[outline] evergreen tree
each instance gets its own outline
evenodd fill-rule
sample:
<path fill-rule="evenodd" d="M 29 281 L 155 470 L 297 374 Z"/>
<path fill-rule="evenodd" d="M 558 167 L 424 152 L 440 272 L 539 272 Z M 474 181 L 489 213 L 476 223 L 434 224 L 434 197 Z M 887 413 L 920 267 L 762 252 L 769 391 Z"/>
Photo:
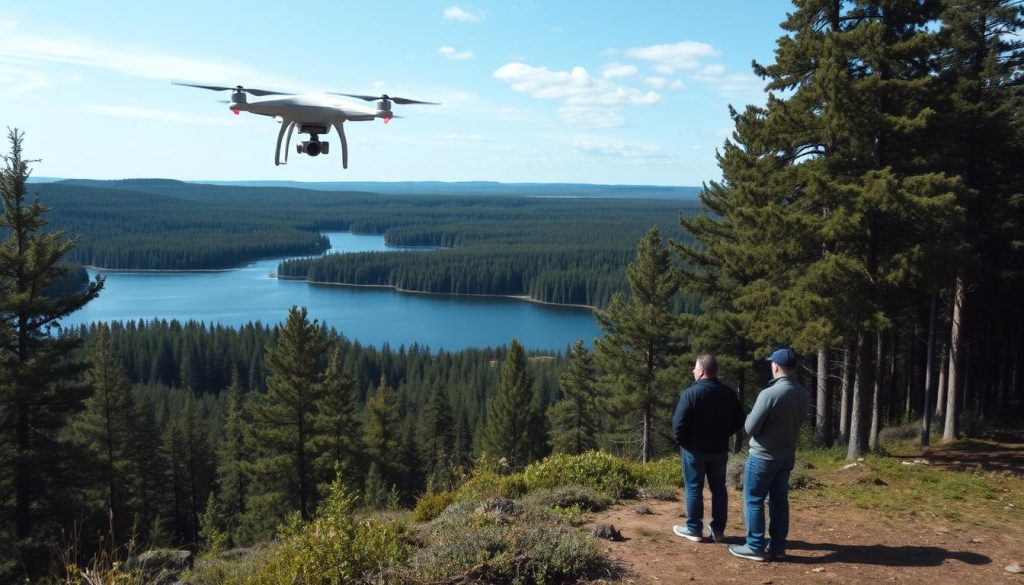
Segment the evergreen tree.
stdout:
<path fill-rule="evenodd" d="M 527 367 L 527 360 L 523 346 L 514 338 L 510 344 L 506 360 L 502 366 L 498 390 L 487 403 L 487 414 L 486 425 L 483 431 L 481 446 L 484 452 L 491 457 L 504 458 L 512 470 L 522 469 L 534 458 L 538 442 L 545 443 L 544 437 L 535 435 L 537 428 L 537 420 L 540 416 L 534 396 L 533 381 Z"/>
<path fill-rule="evenodd" d="M 949 374 L 945 425 L 943 435 L 946 440 L 958 439 L 966 331 L 961 325 L 965 314 L 970 314 L 970 298 L 977 298 L 979 307 L 997 305 L 999 314 L 1010 315 L 1017 311 L 1013 302 L 1004 302 L 1016 296 L 1006 276 L 1019 272 L 1021 264 L 1014 241 L 1019 239 L 1019 224 L 1012 219 L 1019 208 L 1022 185 L 1021 158 L 1024 154 L 1021 138 L 1020 112 L 1024 102 L 1020 89 L 1020 73 L 1024 60 L 1024 44 L 1019 33 L 1024 27 L 1024 6 L 1014 0 L 951 0 L 944 3 L 942 15 L 944 49 L 939 56 L 942 87 L 949 100 L 942 107 L 942 164 L 963 179 L 966 189 L 960 193 L 960 204 L 964 207 L 966 220 L 962 225 L 957 239 L 964 247 L 956 274 L 948 278 L 953 284 Z M 966 294 L 968 289 L 976 289 L 970 297 Z"/>
<path fill-rule="evenodd" d="M 82 291 L 64 293 L 52 298 L 45 292 L 68 271 L 62 260 L 78 243 L 59 232 L 45 232 L 47 207 L 27 200 L 28 160 L 22 159 L 22 132 L 9 130 L 10 152 L 3 156 L 4 167 L 0 173 L 0 194 L 3 206 L 0 222 L 0 320 L 0 342 L 0 385 L 5 386 L 5 399 L 0 405 L 0 467 L 5 470 L 0 486 L 0 540 L 15 550 L 3 558 L 18 558 L 29 575 L 37 575 L 46 569 L 46 556 L 55 521 L 62 517 L 61 502 L 68 501 L 68 466 L 74 462 L 61 435 L 71 415 L 80 410 L 87 390 L 74 381 L 85 365 L 73 359 L 72 353 L 81 341 L 73 336 L 53 337 L 50 327 L 97 296 L 102 287 L 102 278 L 87 284 Z"/>
<path fill-rule="evenodd" d="M 235 371 L 227 391 L 227 407 L 224 434 L 217 449 L 216 485 L 218 490 L 208 509 L 208 521 L 224 535 L 228 546 L 237 546 L 248 540 L 240 523 L 248 508 L 248 497 L 251 489 L 250 482 L 246 469 L 251 463 L 250 449 L 246 443 L 245 399 L 239 374 Z"/>
<path fill-rule="evenodd" d="M 106 325 L 99 327 L 99 332 L 88 353 L 89 368 L 84 379 L 93 393 L 84 401 L 84 411 L 73 420 L 72 429 L 75 441 L 81 444 L 91 456 L 92 477 L 96 480 L 91 495 L 98 495 L 99 526 L 105 526 L 109 514 L 113 543 L 119 545 L 133 537 L 128 531 L 135 522 L 141 479 L 140 461 L 136 454 L 136 443 L 142 430 L 138 427 L 140 414 L 135 402 L 132 387 L 112 348 L 110 330 Z"/>
<path fill-rule="evenodd" d="M 401 419 L 397 394 L 389 385 L 385 374 L 381 374 L 377 392 L 366 401 L 363 427 L 366 456 L 370 463 L 370 472 L 367 477 L 367 490 L 372 486 L 375 491 L 366 493 L 367 501 L 375 505 L 382 505 L 382 494 L 387 494 L 396 483 L 401 479 L 402 473 L 401 459 L 402 455 L 401 429 L 400 425 Z"/>
<path fill-rule="evenodd" d="M 597 406 L 598 393 L 597 389 L 598 373 L 593 354 L 586 349 L 582 340 L 577 340 L 570 353 L 567 368 L 558 379 L 564 398 L 547 409 L 551 425 L 550 443 L 553 451 L 559 453 L 579 454 L 597 448 L 598 419 Z"/>
<path fill-rule="evenodd" d="M 662 242 L 659 230 L 652 227 L 639 243 L 635 262 L 628 266 L 627 275 L 630 291 L 629 300 L 617 294 L 608 309 L 595 312 L 596 318 L 606 335 L 596 340 L 595 355 L 612 393 L 608 409 L 618 420 L 630 425 L 641 461 L 650 461 L 655 453 L 655 427 L 665 427 L 664 421 L 668 419 L 678 377 L 678 360 L 686 349 L 682 318 L 671 310 L 672 299 L 680 289 L 679 276 Z M 670 439 L 663 438 L 667 446 Z"/>
<path fill-rule="evenodd" d="M 251 431 L 260 453 L 253 466 L 260 492 L 257 500 L 264 509 L 259 513 L 280 519 L 289 512 L 297 510 L 305 521 L 311 519 L 318 500 L 315 464 L 318 408 L 323 388 L 321 358 L 328 346 L 323 325 L 316 321 L 309 322 L 306 309 L 292 306 L 285 324 L 280 330 L 275 345 L 267 349 L 266 360 L 268 371 L 267 394 L 254 405 Z"/>
<path fill-rule="evenodd" d="M 343 366 L 340 349 L 335 347 L 331 354 L 323 377 L 321 398 L 318 407 L 317 427 L 320 434 L 318 447 L 321 452 L 317 462 L 322 490 L 338 479 L 352 493 L 357 493 L 363 486 L 363 460 L 362 426 L 359 415 L 359 406 L 355 392 L 356 381 Z M 336 478 L 337 469 L 342 471 L 344 477 Z"/>
<path fill-rule="evenodd" d="M 211 467 L 209 447 L 201 427 L 201 416 L 198 411 L 195 398 L 191 391 L 186 391 L 183 409 L 172 417 L 165 433 L 164 452 L 168 463 L 173 505 L 171 516 L 177 542 L 183 543 L 195 549 L 200 545 L 200 516 L 205 508 L 210 491 Z"/>
<path fill-rule="evenodd" d="M 417 436 L 417 441 L 424 474 L 429 485 L 436 489 L 445 490 L 454 488 L 453 459 L 455 447 L 455 426 L 447 392 L 440 384 L 436 383 L 430 387 L 424 406 L 420 412 Z"/>

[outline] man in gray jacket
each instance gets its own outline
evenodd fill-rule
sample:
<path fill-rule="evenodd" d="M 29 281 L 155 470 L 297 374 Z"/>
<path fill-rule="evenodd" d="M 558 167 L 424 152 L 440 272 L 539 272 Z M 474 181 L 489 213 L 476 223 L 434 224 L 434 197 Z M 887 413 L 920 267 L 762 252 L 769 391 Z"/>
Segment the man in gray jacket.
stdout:
<path fill-rule="evenodd" d="M 788 481 L 794 465 L 797 439 L 809 407 L 810 397 L 808 392 L 794 377 L 797 361 L 796 353 L 787 347 L 773 352 L 768 359 L 771 364 L 773 379 L 759 394 L 743 426 L 750 436 L 748 457 L 744 477 L 745 524 L 747 528 L 746 545 L 730 545 L 729 550 L 734 556 L 762 562 L 770 557 L 780 561 L 784 558 L 789 526 Z M 765 533 L 764 501 L 767 497 L 770 516 L 770 539 L 766 544 Z"/>

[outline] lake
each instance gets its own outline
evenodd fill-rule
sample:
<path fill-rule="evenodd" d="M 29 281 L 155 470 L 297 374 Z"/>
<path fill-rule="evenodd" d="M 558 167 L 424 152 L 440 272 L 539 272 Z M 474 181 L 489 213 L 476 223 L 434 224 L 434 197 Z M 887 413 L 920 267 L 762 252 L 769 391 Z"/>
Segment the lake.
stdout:
<path fill-rule="evenodd" d="M 331 326 L 350 339 L 378 347 L 388 342 L 393 348 L 414 343 L 447 350 L 504 345 L 516 337 L 526 348 L 561 351 L 581 337 L 589 348 L 601 332 L 590 309 L 539 304 L 507 298 L 403 293 L 392 289 L 311 284 L 303 281 L 275 279 L 273 275 L 281 258 L 259 260 L 238 269 L 214 272 L 145 272 L 89 270 L 90 277 L 99 272 L 107 281 L 99 297 L 61 322 L 66 326 L 99 321 L 124 321 L 161 319 L 194 320 L 237 327 L 251 321 L 281 323 L 292 305 L 306 306 L 310 317 Z M 330 253 L 378 251 L 409 254 L 409 249 L 386 246 L 383 236 L 325 231 L 332 245 Z"/>

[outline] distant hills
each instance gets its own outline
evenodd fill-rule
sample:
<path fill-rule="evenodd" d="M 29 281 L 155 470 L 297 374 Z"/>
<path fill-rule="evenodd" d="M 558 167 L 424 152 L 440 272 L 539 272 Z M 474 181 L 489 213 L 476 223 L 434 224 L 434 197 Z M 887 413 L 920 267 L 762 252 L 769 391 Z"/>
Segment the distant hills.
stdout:
<path fill-rule="evenodd" d="M 226 186 L 292 188 L 322 191 L 345 191 L 368 192 L 392 195 L 454 195 L 477 196 L 519 196 L 565 198 L 616 198 L 639 199 L 693 200 L 698 198 L 701 188 L 692 186 L 614 185 L 565 183 L 505 183 L 485 181 L 452 182 L 430 181 L 400 182 L 311 182 L 289 181 L 187 181 L 190 183 Z M 113 186 L 121 181 L 99 181 L 69 180 L 77 184 L 88 184 Z M 67 179 L 44 177 L 31 177 L 30 183 L 49 183 L 63 181 Z M 139 179 L 128 179 L 129 183 Z"/>

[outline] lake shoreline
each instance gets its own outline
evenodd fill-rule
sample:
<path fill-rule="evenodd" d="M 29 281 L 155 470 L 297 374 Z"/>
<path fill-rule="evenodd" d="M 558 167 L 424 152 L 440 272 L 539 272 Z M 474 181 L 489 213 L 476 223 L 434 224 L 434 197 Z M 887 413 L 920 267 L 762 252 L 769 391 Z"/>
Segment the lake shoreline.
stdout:
<path fill-rule="evenodd" d="M 495 298 L 505 298 L 543 305 L 581 309 L 598 310 L 595 306 L 580 304 L 554 303 L 533 298 L 528 295 L 512 295 L 477 293 L 462 293 L 421 291 L 401 288 L 396 285 L 380 284 L 361 284 L 319 281 L 309 280 L 308 278 L 293 276 L 284 276 L 275 274 L 274 279 L 304 282 L 310 284 L 359 288 L 382 288 L 391 289 L 401 293 L 431 296 L 449 296 Z"/>

